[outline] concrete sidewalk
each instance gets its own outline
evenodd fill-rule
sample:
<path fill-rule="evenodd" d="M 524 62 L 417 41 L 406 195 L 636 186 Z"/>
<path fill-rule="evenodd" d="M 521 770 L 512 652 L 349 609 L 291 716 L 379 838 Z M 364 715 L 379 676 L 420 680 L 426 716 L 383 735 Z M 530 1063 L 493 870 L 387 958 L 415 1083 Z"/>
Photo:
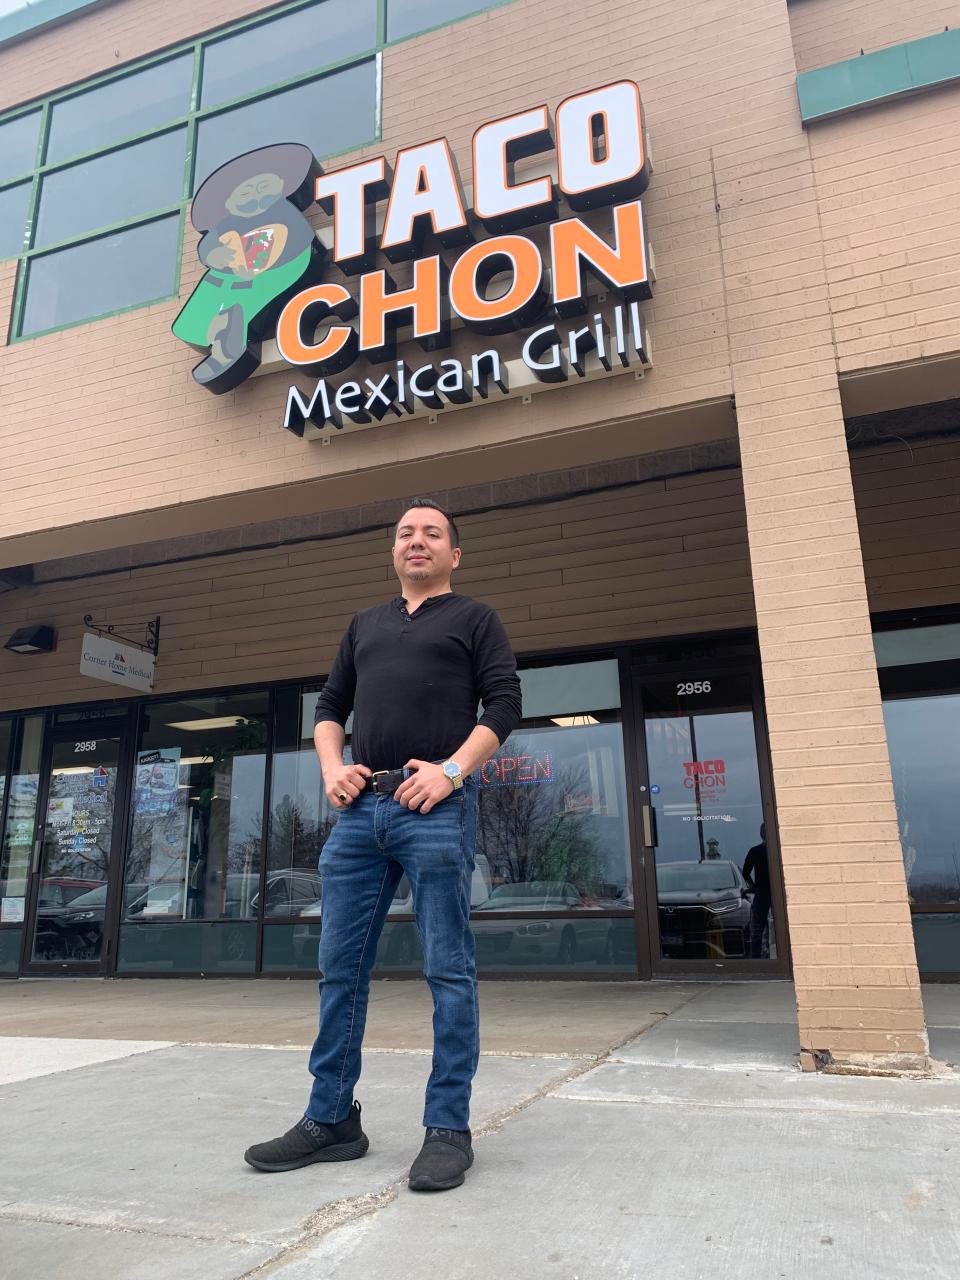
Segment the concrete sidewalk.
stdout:
<path fill-rule="evenodd" d="M 484 983 L 484 1050 L 475 1095 L 476 1164 L 464 1189 L 431 1198 L 409 1193 L 403 1176 L 419 1144 L 422 1089 L 429 1067 L 429 1002 L 420 983 L 377 984 L 359 1096 L 372 1149 L 363 1161 L 260 1176 L 241 1163 L 244 1146 L 288 1127 L 304 1104 L 304 1050 L 315 1021 L 315 988 L 309 983 L 9 983 L 0 985 L 0 1270 L 6 1280 L 55 1280 L 83 1269 L 111 1280 L 234 1280 L 257 1276 L 297 1280 L 329 1275 L 376 1280 L 422 1274 L 465 1280 L 519 1275 L 525 1280 L 806 1278 L 812 1273 L 845 1280 L 956 1276 L 960 1247 L 958 1216 L 960 1075 L 925 1081 L 819 1077 L 799 1073 L 792 987 L 787 984 Z M 935 1053 L 960 1059 L 960 991 L 936 986 L 925 993 Z"/>

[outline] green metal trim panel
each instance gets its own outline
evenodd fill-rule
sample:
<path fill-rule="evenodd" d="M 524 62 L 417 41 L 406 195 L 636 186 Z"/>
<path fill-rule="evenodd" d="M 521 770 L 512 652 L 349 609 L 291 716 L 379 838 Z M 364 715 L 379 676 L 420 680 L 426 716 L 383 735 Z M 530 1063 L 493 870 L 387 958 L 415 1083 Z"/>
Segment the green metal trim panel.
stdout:
<path fill-rule="evenodd" d="M 77 11 L 102 4 L 104 0 L 29 0 L 22 7 L 0 18 L 0 44 L 26 34 L 32 31 L 68 17 Z"/>
<path fill-rule="evenodd" d="M 807 124 L 910 93 L 960 80 L 960 27 L 894 46 L 797 75 L 797 84 L 802 120 Z"/>

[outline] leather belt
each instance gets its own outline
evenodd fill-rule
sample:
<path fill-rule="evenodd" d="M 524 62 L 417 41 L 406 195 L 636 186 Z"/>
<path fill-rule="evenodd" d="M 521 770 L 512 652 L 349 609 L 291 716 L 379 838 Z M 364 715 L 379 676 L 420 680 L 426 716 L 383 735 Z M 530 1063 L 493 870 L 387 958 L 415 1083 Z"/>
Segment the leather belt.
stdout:
<path fill-rule="evenodd" d="M 404 767 L 390 771 L 384 770 L 373 773 L 371 777 L 367 778 L 361 794 L 371 791 L 378 795 L 389 795 L 395 793 L 407 776 L 407 771 Z"/>

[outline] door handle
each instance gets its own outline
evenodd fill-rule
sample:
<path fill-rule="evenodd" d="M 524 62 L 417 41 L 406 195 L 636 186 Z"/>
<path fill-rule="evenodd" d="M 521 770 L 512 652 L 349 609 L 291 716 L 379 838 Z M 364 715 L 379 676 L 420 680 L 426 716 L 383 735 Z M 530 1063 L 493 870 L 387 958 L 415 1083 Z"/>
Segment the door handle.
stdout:
<path fill-rule="evenodd" d="M 43 835 L 42 830 L 34 841 L 32 873 L 34 875 L 39 871 L 43 844 Z"/>
<path fill-rule="evenodd" d="M 657 836 L 656 813 L 654 807 L 646 803 L 642 805 L 642 818 L 643 840 L 644 844 L 648 847 L 653 848 L 657 846 Z"/>

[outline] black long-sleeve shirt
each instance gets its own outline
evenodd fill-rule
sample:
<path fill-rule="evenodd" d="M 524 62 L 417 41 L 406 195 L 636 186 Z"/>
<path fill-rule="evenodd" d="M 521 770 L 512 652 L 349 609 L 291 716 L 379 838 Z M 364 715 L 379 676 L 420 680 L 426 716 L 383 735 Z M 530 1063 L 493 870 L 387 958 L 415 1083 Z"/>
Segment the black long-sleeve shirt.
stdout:
<path fill-rule="evenodd" d="M 742 872 L 745 877 L 758 892 L 770 893 L 770 876 L 766 843 L 764 842 L 750 848 L 746 856 L 743 865 Z"/>
<path fill-rule="evenodd" d="M 478 723 L 491 729 L 502 744 L 521 720 L 521 693 L 514 655 L 499 616 L 490 607 L 454 592 L 426 599 L 411 616 L 402 597 L 356 614 L 345 634 L 332 670 L 316 706 L 315 723 L 333 721 L 343 726 L 353 711 L 351 751 L 353 759 L 375 771 L 400 768 L 411 758 L 433 761 L 452 757 Z M 478 721 L 477 712 L 480 701 L 484 710 Z"/>

